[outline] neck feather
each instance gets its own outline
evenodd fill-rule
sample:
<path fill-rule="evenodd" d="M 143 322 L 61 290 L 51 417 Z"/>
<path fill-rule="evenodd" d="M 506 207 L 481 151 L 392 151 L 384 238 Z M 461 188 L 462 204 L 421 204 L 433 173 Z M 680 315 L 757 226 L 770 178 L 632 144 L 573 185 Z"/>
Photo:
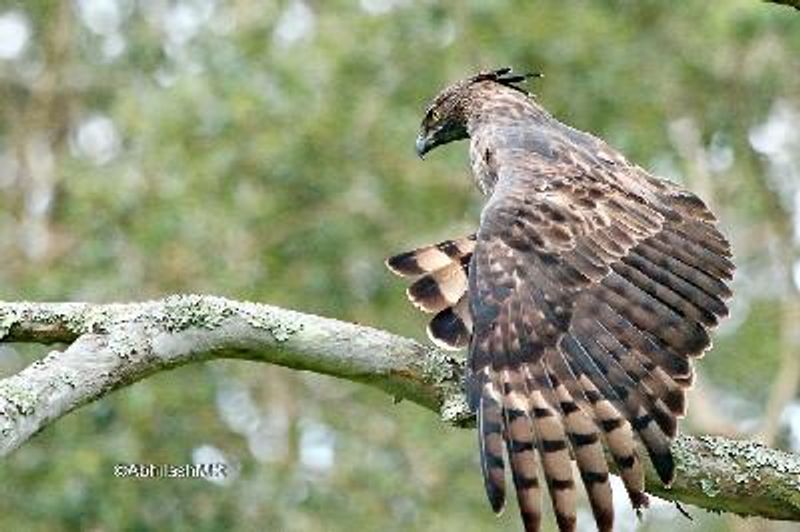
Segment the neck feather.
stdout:
<path fill-rule="evenodd" d="M 533 126 L 549 122 L 553 119 L 532 97 L 514 89 L 493 82 L 477 84 L 474 89 L 467 114 L 467 129 L 470 136 L 486 127 L 499 128 L 519 127 L 520 125 Z"/>

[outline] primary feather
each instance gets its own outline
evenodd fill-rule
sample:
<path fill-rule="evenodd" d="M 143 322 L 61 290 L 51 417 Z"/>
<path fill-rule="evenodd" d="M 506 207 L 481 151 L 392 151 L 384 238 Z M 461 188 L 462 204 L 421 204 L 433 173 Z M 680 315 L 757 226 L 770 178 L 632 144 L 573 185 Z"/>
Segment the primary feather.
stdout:
<path fill-rule="evenodd" d="M 506 69 L 485 72 L 451 86 L 437 96 L 425 116 L 417 145 L 420 155 L 443 143 L 469 137 L 472 172 L 479 189 L 488 196 L 476 234 L 397 255 L 386 263 L 398 275 L 416 278 L 407 295 L 421 309 L 435 314 L 427 330 L 435 343 L 456 348 L 469 345 L 468 397 L 478 417 L 479 452 L 487 496 L 496 513 L 504 507 L 506 454 L 525 530 L 540 530 L 542 486 L 547 487 L 560 531 L 576 529 L 575 487 L 571 463 L 575 460 L 599 530 L 612 530 L 613 508 L 603 445 L 607 446 L 635 508 L 647 506 L 641 463 L 634 438 L 639 438 L 663 483 L 669 485 L 675 475 L 670 443 L 677 430 L 677 418 L 685 413 L 685 390 L 693 379 L 693 360 L 710 346 L 709 330 L 727 313 L 728 284 L 734 269 L 728 243 L 715 227 L 715 218 L 698 197 L 635 166 L 601 140 L 558 122 L 516 84 L 522 79 Z"/>

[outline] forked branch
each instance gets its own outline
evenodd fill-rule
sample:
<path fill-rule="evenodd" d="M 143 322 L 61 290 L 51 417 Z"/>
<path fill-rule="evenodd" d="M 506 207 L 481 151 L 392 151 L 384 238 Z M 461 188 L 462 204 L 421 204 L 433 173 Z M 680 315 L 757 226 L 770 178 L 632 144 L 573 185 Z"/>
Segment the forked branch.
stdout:
<path fill-rule="evenodd" d="M 160 301 L 125 304 L 45 303 L 0 303 L 0 341 L 42 344 L 64 344 L 65 348 L 52 351 L 17 374 L 0 380 L 0 454 L 8 454 L 46 426 L 79 407 L 159 371 L 194 362 L 218 358 L 248 359 L 339 377 L 376 386 L 399 399 L 412 401 L 439 414 L 445 422 L 460 426 L 469 426 L 474 422 L 462 395 L 463 360 L 450 354 L 380 330 L 266 305 L 195 295 L 170 297 Z M 712 437 L 681 436 L 672 444 L 677 466 L 676 480 L 670 489 L 663 488 L 653 470 L 647 472 L 647 490 L 666 499 L 681 501 L 713 510 L 800 522 L 800 457 L 749 442 Z"/>

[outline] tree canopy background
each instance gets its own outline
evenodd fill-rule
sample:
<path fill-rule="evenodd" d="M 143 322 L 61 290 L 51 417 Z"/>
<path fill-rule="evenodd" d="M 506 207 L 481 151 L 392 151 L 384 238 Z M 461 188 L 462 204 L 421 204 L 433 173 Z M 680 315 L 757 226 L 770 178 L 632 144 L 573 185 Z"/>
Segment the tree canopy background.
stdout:
<path fill-rule="evenodd" d="M 731 238 L 738 266 L 732 315 L 715 336 L 715 349 L 704 359 L 683 431 L 759 437 L 779 447 L 800 451 L 800 402 L 796 401 L 800 344 L 800 14 L 751 0 L 667 2 L 652 1 L 572 2 L 381 0 L 280 1 L 152 0 L 3 1 L 0 6 L 0 299 L 117 301 L 140 300 L 182 292 L 199 292 L 260 301 L 358 322 L 424 339 L 424 319 L 404 300 L 403 286 L 382 267 L 383 257 L 410 247 L 464 234 L 475 228 L 482 200 L 471 184 L 464 143 L 439 150 L 422 164 L 413 153 L 413 141 L 425 104 L 443 85 L 481 69 L 509 65 L 546 74 L 530 88 L 560 120 L 602 136 L 638 164 L 686 185 L 708 200 Z M 70 415 L 0 463 L 0 530 L 396 530 L 479 531 L 519 527 L 513 506 L 498 522 L 483 498 L 473 432 L 448 428 L 427 412 L 353 383 L 243 362 L 207 363 L 160 374 Z M 227 461 L 235 472 L 224 480 L 118 479 L 112 473 L 116 463 L 183 463 Z M 711 515 L 692 508 L 694 530 L 781 530 L 782 525 Z M 666 502 L 646 512 L 640 524 L 630 515 L 619 518 L 621 529 L 659 530 L 683 518 Z M 5 375 L 16 371 L 40 353 L 2 345 L 0 367 Z M 619 512 L 629 508 L 620 489 Z"/>

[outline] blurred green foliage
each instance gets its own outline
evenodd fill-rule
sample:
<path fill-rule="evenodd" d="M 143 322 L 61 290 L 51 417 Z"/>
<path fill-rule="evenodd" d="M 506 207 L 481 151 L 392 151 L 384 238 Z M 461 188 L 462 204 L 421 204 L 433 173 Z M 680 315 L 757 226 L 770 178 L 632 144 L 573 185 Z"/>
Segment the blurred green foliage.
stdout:
<path fill-rule="evenodd" d="M 740 268 L 733 317 L 717 338 L 717 348 L 703 363 L 703 393 L 713 397 L 717 414 L 753 431 L 781 365 L 782 337 L 800 317 L 792 313 L 791 262 L 797 260 L 797 244 L 792 242 L 793 204 L 781 196 L 795 185 L 770 178 L 770 160 L 753 148 L 752 134 L 782 102 L 800 110 L 800 17 L 790 10 L 752 0 L 669 2 L 652 1 L 567 2 L 386 0 L 332 1 L 99 0 L 6 2 L 0 2 L 0 39 L 8 50 L 21 27 L 28 32 L 18 52 L 0 57 L 0 295 L 2 299 L 124 301 L 193 291 L 261 301 L 367 324 L 423 339 L 423 319 L 405 302 L 402 285 L 385 272 L 381 260 L 392 252 L 469 232 L 476 226 L 481 200 L 470 183 L 464 144 L 440 150 L 423 164 L 413 156 L 413 139 L 426 102 L 445 84 L 486 67 L 509 65 L 546 73 L 533 87 L 542 103 L 563 121 L 603 136 L 638 163 L 697 190 L 714 208 L 733 241 Z M 428 412 L 352 383 L 240 362 L 216 362 L 157 375 L 58 422 L 0 464 L 0 530 L 414 530 L 469 531 L 519 528 L 513 510 L 497 521 L 483 499 L 472 432 L 447 428 Z M 203 445 L 220 451 L 239 471 L 226 482 L 117 479 L 111 473 L 116 462 L 188 463 Z M 4 373 L 16 371 L 41 353 L 5 347 L 0 356 Z M 731 520 L 694 511 L 696 530 L 728 530 Z M 647 516 L 640 529 L 660 530 L 676 516 L 664 508 Z M 701 422 L 690 419 L 683 428 L 705 430 Z"/>

